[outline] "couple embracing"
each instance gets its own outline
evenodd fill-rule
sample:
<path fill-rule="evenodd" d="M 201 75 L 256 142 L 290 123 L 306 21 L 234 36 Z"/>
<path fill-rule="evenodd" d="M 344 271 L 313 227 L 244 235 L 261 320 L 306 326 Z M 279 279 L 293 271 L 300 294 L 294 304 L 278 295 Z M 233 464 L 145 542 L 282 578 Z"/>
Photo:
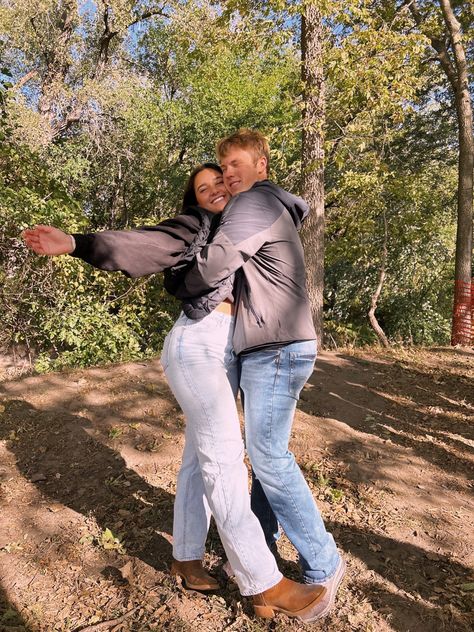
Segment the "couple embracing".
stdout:
<path fill-rule="evenodd" d="M 39 255 L 70 254 L 104 270 L 121 271 L 132 278 L 164 271 L 166 289 L 180 299 L 183 311 L 166 338 L 161 360 L 168 382 L 186 418 L 184 453 L 178 479 L 174 511 L 172 573 L 181 576 L 187 588 L 215 591 L 220 586 L 202 565 L 210 516 L 214 517 L 228 560 L 226 568 L 234 577 L 243 596 L 252 596 L 256 615 L 270 618 L 276 611 L 309 623 L 327 615 L 334 604 L 336 593 L 345 572 L 345 564 L 323 522 L 309 488 L 288 446 L 298 395 L 312 372 L 318 348 L 306 289 L 303 250 L 297 233 L 309 210 L 305 202 L 268 180 L 270 153 L 267 141 L 258 131 L 243 129 L 217 142 L 218 164 L 204 163 L 192 171 L 184 192 L 182 213 L 155 226 L 128 231 L 111 231 L 70 235 L 50 226 L 38 226 L 23 233 L 26 244 Z M 286 579 L 279 570 L 274 556 L 280 525 L 298 553 L 304 583 Z M 235 400 L 240 388 L 245 420 L 245 445 L 252 468 L 252 491 L 249 497 L 244 450 Z"/>

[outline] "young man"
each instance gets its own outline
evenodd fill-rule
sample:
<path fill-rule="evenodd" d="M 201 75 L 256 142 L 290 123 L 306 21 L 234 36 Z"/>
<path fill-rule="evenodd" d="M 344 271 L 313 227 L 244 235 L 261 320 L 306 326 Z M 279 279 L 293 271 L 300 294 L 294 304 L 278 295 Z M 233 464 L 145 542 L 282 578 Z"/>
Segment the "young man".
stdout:
<path fill-rule="evenodd" d="M 335 596 L 345 571 L 345 563 L 339 555 L 333 537 L 327 532 L 313 497 L 288 445 L 297 401 L 301 390 L 313 370 L 317 349 L 305 280 L 305 268 L 302 246 L 297 232 L 309 210 L 304 201 L 291 195 L 267 180 L 269 161 L 269 148 L 266 140 L 259 132 L 243 129 L 217 143 L 217 153 L 224 175 L 224 183 L 233 197 L 224 211 L 220 225 L 212 241 L 201 251 L 186 278 L 186 286 L 190 293 L 199 294 L 213 290 L 227 277 L 234 273 L 235 318 L 234 349 L 241 361 L 241 387 L 244 405 L 246 444 L 253 471 L 252 508 L 260 520 L 269 545 L 275 545 L 279 522 L 298 552 L 305 582 L 323 584 L 327 589 L 326 597 L 314 608 L 312 620 L 325 616 L 334 605 Z"/>

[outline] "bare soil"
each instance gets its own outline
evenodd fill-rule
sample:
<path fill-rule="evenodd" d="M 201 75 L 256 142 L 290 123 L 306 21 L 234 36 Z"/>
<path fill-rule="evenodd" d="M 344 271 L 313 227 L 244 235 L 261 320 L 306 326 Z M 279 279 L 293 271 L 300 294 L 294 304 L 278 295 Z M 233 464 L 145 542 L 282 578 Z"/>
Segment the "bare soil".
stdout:
<path fill-rule="evenodd" d="M 210 531 L 206 563 L 222 583 L 221 592 L 209 597 L 185 590 L 170 575 L 172 512 L 176 478 L 183 442 L 184 419 L 166 384 L 158 360 L 40 376 L 15 375 L 14 368 L 4 362 L 0 394 L 0 632 L 202 630 L 252 632 L 295 630 L 401 632 L 468 631 L 474 627 L 474 513 L 473 482 L 474 460 L 474 352 L 441 348 L 424 350 L 325 352 L 318 360 L 316 370 L 304 390 L 295 421 L 292 446 L 326 521 L 347 561 L 348 570 L 332 614 L 322 622 L 305 626 L 280 614 L 272 621 L 255 620 L 249 599 L 241 598 L 234 584 L 224 579 L 222 547 L 215 529 Z M 282 571 L 295 579 L 299 576 L 295 552 L 284 536 L 279 543 Z"/>

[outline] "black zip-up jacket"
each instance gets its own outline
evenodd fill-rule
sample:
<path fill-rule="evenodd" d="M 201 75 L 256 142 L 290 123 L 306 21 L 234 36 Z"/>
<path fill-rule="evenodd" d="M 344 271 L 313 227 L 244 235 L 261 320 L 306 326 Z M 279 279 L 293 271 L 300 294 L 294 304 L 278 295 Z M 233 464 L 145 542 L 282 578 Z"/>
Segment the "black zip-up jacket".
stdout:
<path fill-rule="evenodd" d="M 316 338 L 306 287 L 304 255 L 298 231 L 309 210 L 307 205 L 302 199 L 287 192 L 268 180 L 255 183 L 251 189 L 232 198 L 222 215 L 220 223 L 211 243 L 204 247 L 196 257 L 196 264 L 185 276 L 186 289 L 190 295 L 198 295 L 215 290 L 223 280 L 235 273 L 234 292 L 236 308 L 236 320 L 233 341 L 235 353 L 251 351 L 262 347 Z"/>
<path fill-rule="evenodd" d="M 184 291 L 184 279 L 187 269 L 192 265 L 195 255 L 206 244 L 219 222 L 220 215 L 213 214 L 199 207 L 190 207 L 181 214 L 173 218 L 165 220 L 158 225 L 132 230 L 114 231 L 110 230 L 87 234 L 73 234 L 77 246 L 71 255 L 81 259 L 99 269 L 110 271 L 120 271 L 129 277 L 134 278 L 165 271 L 164 285 L 167 291 L 182 300 L 183 309 L 190 317 L 197 312 L 202 316 L 210 312 L 226 298 L 232 299 L 232 289 L 233 277 L 226 278 L 211 292 L 207 291 L 201 296 Z"/>

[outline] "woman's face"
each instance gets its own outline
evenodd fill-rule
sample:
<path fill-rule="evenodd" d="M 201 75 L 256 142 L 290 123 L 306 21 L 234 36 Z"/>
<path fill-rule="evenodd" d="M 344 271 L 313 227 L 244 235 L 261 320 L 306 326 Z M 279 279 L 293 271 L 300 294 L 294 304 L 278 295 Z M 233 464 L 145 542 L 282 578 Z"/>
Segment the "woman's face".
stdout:
<path fill-rule="evenodd" d="M 224 186 L 222 174 L 212 169 L 205 169 L 196 175 L 194 182 L 194 189 L 197 201 L 200 207 L 213 213 L 217 213 L 222 212 L 230 198 L 229 194 Z"/>

